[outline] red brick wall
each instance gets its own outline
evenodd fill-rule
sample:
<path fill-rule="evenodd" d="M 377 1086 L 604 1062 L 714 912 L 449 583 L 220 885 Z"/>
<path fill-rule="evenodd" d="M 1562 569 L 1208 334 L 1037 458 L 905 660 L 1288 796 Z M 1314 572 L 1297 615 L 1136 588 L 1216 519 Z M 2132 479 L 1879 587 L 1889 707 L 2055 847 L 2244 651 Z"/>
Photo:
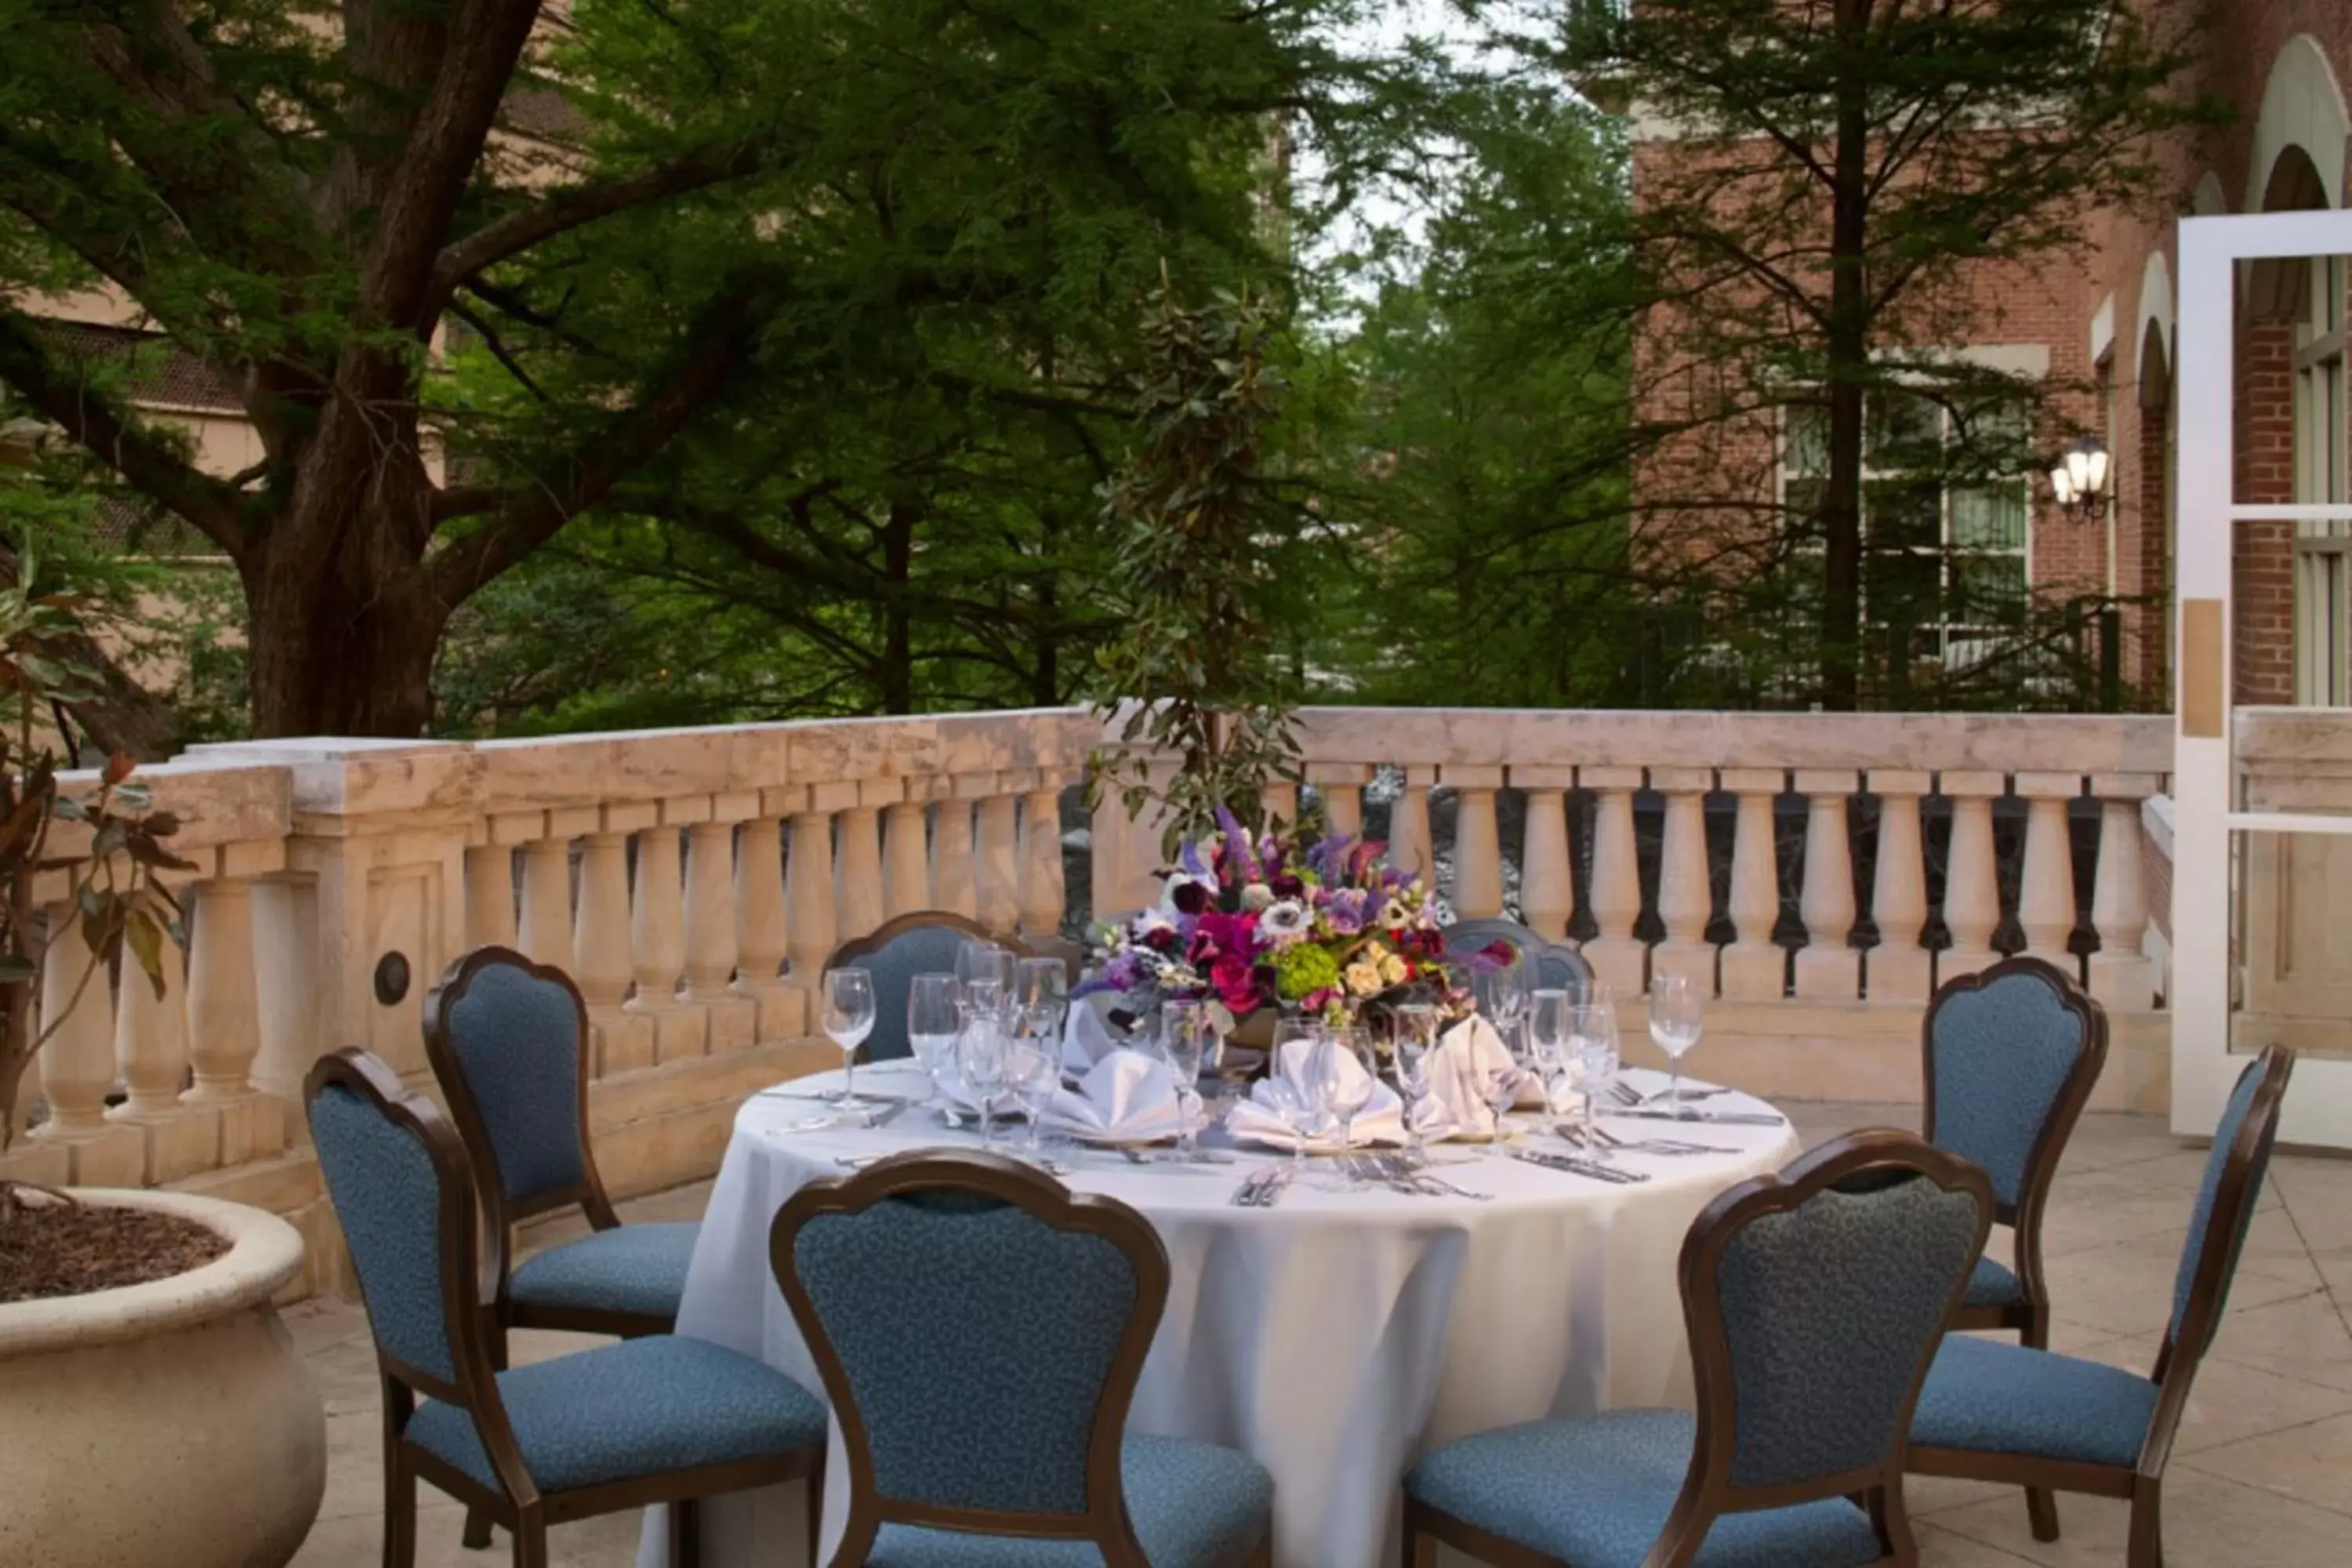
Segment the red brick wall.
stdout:
<path fill-rule="evenodd" d="M 2235 700 L 2242 703 L 2291 703 L 2294 699 L 2293 525 L 2279 523 L 2240 524 L 2232 549 Z M 2242 322 L 2238 332 L 2233 493 L 2241 503 L 2280 503 L 2294 500 L 2293 327 L 2286 322 Z"/>

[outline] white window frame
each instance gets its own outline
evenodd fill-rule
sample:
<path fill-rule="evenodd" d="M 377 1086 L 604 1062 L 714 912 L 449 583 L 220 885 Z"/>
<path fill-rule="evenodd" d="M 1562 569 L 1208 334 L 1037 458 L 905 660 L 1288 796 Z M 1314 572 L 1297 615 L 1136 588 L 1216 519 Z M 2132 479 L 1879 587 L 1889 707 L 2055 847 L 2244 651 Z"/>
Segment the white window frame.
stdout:
<path fill-rule="evenodd" d="M 2294 502 L 2330 505 L 2352 500 L 2347 458 L 2347 258 L 2338 255 L 2310 259 L 2303 319 L 2296 324 L 2294 365 Z M 2294 564 L 2295 700 L 2300 706 L 2352 706 L 2352 523 L 2305 521 L 2295 527 Z"/>

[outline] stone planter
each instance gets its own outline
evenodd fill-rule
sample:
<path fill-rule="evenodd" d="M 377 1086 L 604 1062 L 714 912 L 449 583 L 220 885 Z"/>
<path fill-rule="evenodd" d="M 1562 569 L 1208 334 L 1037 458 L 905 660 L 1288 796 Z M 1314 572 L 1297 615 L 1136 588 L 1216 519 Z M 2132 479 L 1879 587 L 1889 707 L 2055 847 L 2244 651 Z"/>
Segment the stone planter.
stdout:
<path fill-rule="evenodd" d="M 205 1267 L 165 1280 L 0 1308 L 0 1563 L 60 1568 L 284 1568 L 305 1539 L 320 1506 L 326 1474 L 322 1401 L 270 1300 L 301 1269 L 304 1247 L 296 1230 L 272 1214 L 232 1203 L 165 1192 L 93 1189 L 74 1194 L 84 1203 L 177 1213 L 229 1238 L 231 1250 Z"/>

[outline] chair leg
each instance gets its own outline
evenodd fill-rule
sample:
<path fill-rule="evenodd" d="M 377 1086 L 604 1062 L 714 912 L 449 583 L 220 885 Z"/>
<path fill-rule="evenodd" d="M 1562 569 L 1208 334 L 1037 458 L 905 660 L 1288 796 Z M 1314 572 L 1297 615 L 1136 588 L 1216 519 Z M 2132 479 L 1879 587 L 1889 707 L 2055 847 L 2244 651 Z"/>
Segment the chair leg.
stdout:
<path fill-rule="evenodd" d="M 2137 1489 L 2131 1502 L 2126 1563 L 2128 1568 L 2163 1568 L 2164 1558 L 2161 1536 L 2161 1500 L 2160 1482 L 2146 1482 Z"/>
<path fill-rule="evenodd" d="M 465 1549 L 477 1551 L 485 1550 L 492 1543 L 492 1522 L 488 1511 L 477 1506 L 469 1505 L 467 1509 L 460 1542 Z"/>
<path fill-rule="evenodd" d="M 513 1568 L 549 1568 L 548 1547 L 544 1520 L 535 1507 L 522 1512 L 517 1520 L 513 1531 Z"/>
<path fill-rule="evenodd" d="M 2027 1488 L 2025 1494 L 2032 1534 L 2036 1541 L 2047 1542 L 2059 1540 L 2061 1533 L 2054 1492 L 2045 1488 Z"/>
<path fill-rule="evenodd" d="M 416 1551 L 416 1496 L 415 1477 L 401 1461 L 397 1443 L 388 1445 L 384 1457 L 383 1568 L 415 1568 Z"/>
<path fill-rule="evenodd" d="M 825 1482 L 824 1456 L 819 1453 L 805 1481 L 805 1526 L 807 1540 L 808 1562 L 812 1568 L 824 1568 L 821 1553 Z"/>

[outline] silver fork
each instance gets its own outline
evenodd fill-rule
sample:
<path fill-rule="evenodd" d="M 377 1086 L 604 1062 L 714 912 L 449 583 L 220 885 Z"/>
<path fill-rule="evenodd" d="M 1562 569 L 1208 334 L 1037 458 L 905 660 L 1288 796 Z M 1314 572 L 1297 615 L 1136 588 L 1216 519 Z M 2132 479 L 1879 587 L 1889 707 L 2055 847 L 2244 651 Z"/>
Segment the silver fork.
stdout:
<path fill-rule="evenodd" d="M 1730 1147 L 1672 1139 L 1625 1139 L 1597 1124 L 1591 1131 L 1590 1142 L 1595 1147 L 1612 1151 L 1645 1152 L 1666 1156 L 1738 1152 Z M 1587 1142 L 1586 1130 L 1575 1124 L 1563 1122 L 1554 1129 L 1558 1135 L 1573 1143 Z"/>
<path fill-rule="evenodd" d="M 1410 1184 L 1415 1191 L 1433 1195 L 1453 1195 L 1475 1201 L 1491 1201 L 1493 1194 L 1468 1190 L 1430 1173 L 1426 1169 L 1409 1166 L 1402 1154 L 1391 1152 L 1379 1156 L 1384 1166 L 1398 1180 Z"/>

